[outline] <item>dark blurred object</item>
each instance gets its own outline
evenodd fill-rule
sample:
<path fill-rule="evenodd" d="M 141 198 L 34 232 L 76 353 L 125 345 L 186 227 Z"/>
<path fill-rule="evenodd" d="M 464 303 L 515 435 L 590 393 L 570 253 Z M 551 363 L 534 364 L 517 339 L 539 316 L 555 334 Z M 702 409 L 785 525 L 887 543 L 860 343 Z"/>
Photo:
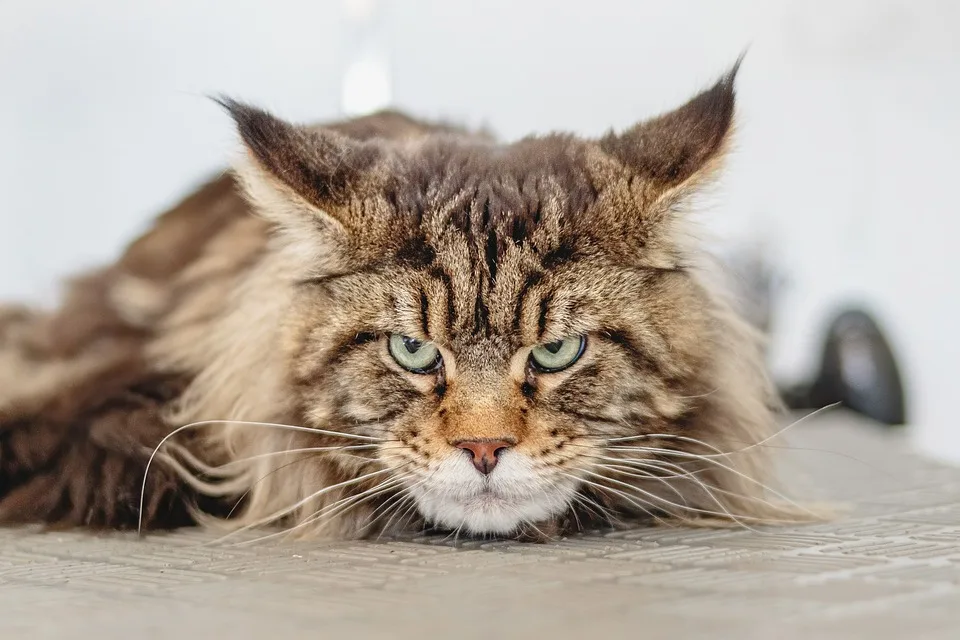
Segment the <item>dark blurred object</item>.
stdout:
<path fill-rule="evenodd" d="M 906 422 L 905 400 L 901 376 L 893 353 L 877 322 L 865 311 L 849 307 L 837 315 L 829 325 L 823 339 L 823 348 L 818 372 L 812 381 L 781 389 L 783 400 L 789 409 L 817 409 L 838 402 L 847 408 L 879 422 L 890 425 L 900 425 Z M 733 280 L 741 312 L 747 320 L 767 335 L 775 330 L 774 314 L 776 295 L 785 283 L 781 273 L 767 257 L 768 253 L 758 246 L 751 248 L 742 247 L 723 261 L 735 276 Z"/>
<path fill-rule="evenodd" d="M 826 335 L 818 374 L 812 383 L 784 390 L 783 399 L 790 409 L 812 409 L 839 402 L 846 407 L 887 425 L 901 425 L 906 421 L 904 392 L 899 369 L 892 351 L 879 326 L 869 314 L 861 310 L 854 309 L 841 312 L 830 325 Z"/>

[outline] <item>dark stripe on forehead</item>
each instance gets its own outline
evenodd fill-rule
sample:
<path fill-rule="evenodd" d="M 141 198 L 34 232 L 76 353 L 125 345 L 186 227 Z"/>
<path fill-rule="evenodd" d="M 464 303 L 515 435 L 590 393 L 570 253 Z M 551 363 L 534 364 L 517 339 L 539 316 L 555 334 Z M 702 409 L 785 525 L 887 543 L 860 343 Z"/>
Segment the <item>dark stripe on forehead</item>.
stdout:
<path fill-rule="evenodd" d="M 515 332 L 519 332 L 521 327 L 524 303 L 532 288 L 537 284 L 543 280 L 543 272 L 535 271 L 530 273 L 527 277 L 518 293 L 512 327 Z"/>
<path fill-rule="evenodd" d="M 488 230 L 485 248 L 485 257 L 489 280 L 492 284 L 496 279 L 498 266 L 499 252 L 497 233 L 495 227 Z"/>
<path fill-rule="evenodd" d="M 572 240 L 566 238 L 561 241 L 561 243 L 547 253 L 542 260 L 542 265 L 545 270 L 552 270 L 577 258 L 576 253 Z"/>
<path fill-rule="evenodd" d="M 402 264 L 417 269 L 422 269 L 431 266 L 435 260 L 436 254 L 435 249 L 427 241 L 423 233 L 418 231 L 404 243 L 396 253 L 396 260 Z"/>
<path fill-rule="evenodd" d="M 477 335 L 482 332 L 489 337 L 491 331 L 489 320 L 489 310 L 486 303 L 485 297 L 489 291 L 489 287 L 485 287 L 482 276 L 478 275 L 477 280 L 477 291 L 476 300 L 474 308 L 474 331 Z"/>
<path fill-rule="evenodd" d="M 446 319 L 446 330 L 449 335 L 453 333 L 456 312 L 453 285 L 451 276 L 440 266 L 434 266 L 429 273 L 431 277 L 440 281 L 443 285 L 445 289 L 447 314 Z"/>
<path fill-rule="evenodd" d="M 511 233 L 511 238 L 515 244 L 520 244 L 527 239 L 528 225 L 525 216 L 519 215 L 514 218 Z M 533 211 L 528 213 L 534 222 L 539 219 L 539 208 L 535 208 Z"/>
<path fill-rule="evenodd" d="M 420 316 L 421 322 L 421 330 L 425 336 L 430 336 L 429 323 L 429 302 L 425 291 L 421 289 L 419 293 Z"/>
<path fill-rule="evenodd" d="M 480 229 L 488 229 L 490 225 L 491 217 L 491 213 L 489 195 L 484 199 L 481 211 L 481 218 Z"/>
<path fill-rule="evenodd" d="M 553 292 L 548 292 L 540 299 L 538 322 L 538 339 L 542 341 L 545 332 L 548 319 L 549 307 L 553 299 Z"/>

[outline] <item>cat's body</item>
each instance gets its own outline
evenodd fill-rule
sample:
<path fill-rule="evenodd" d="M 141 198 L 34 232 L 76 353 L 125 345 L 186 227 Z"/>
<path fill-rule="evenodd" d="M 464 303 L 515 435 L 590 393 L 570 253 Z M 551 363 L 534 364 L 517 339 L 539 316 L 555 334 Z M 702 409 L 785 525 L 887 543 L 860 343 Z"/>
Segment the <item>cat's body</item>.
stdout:
<path fill-rule="evenodd" d="M 733 114 L 732 75 L 673 113 L 595 142 L 554 135 L 502 146 L 481 135 L 385 113 L 325 127 L 294 127 L 253 108 L 226 102 L 249 152 L 238 170 L 248 198 L 232 174 L 216 178 L 165 215 L 110 268 L 77 282 L 61 308 L 52 313 L 12 308 L 0 314 L 0 520 L 125 527 L 138 525 L 141 484 L 149 455 L 176 428 L 203 421 L 173 434 L 152 464 L 145 485 L 143 525 L 155 527 L 227 520 L 235 526 L 281 525 L 303 535 L 348 537 L 429 524 L 474 534 L 515 535 L 656 517 L 753 523 L 793 518 L 798 514 L 769 494 L 762 441 L 773 432 L 777 405 L 752 331 L 731 312 L 679 230 L 682 204 L 717 167 L 727 143 Z"/>

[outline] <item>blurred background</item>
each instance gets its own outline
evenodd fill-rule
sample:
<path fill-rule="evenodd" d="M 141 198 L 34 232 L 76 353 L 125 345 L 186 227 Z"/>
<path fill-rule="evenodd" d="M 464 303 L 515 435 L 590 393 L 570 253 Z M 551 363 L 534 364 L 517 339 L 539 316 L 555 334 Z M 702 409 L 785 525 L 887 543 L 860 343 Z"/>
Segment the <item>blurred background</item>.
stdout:
<path fill-rule="evenodd" d="M 698 215 L 705 239 L 734 272 L 744 309 L 772 335 L 768 353 L 774 373 L 792 407 L 814 407 L 838 400 L 890 426 L 905 423 L 918 447 L 937 457 L 960 461 L 960 433 L 950 400 L 960 358 L 957 237 L 954 185 L 960 129 L 960 3 L 950 0 L 686 0 L 666 3 L 637 0 L 547 1 L 203 0 L 0 0 L 0 297 L 52 302 L 58 278 L 109 261 L 151 218 L 226 164 L 237 145 L 226 115 L 204 96 L 223 93 L 262 105 L 291 120 L 325 120 L 395 105 L 418 115 L 488 127 L 505 140 L 558 129 L 596 136 L 678 105 L 717 78 L 749 47 L 739 78 L 740 128 L 728 171 Z"/>

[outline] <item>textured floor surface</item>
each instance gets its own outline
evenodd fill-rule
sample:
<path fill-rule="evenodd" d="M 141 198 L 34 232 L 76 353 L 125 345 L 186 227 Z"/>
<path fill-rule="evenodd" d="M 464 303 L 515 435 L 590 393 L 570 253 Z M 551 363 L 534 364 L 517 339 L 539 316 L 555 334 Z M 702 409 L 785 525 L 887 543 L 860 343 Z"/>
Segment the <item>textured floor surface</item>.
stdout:
<path fill-rule="evenodd" d="M 0 638 L 405 638 L 689 638 L 960 638 L 960 468 L 942 466 L 911 455 L 903 436 L 837 413 L 794 428 L 787 442 L 790 467 L 804 470 L 823 496 L 851 502 L 854 512 L 835 523 L 769 531 L 650 529 L 585 536 L 545 545 L 459 541 L 456 545 L 439 537 L 390 542 L 242 546 L 213 545 L 197 532 L 146 538 L 0 530 Z"/>

